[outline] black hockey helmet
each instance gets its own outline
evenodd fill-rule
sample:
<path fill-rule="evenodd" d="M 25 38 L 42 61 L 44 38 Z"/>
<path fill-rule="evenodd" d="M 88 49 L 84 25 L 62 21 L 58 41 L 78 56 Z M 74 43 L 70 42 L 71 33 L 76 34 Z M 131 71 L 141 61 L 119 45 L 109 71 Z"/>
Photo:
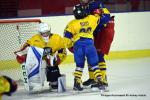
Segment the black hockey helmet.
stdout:
<path fill-rule="evenodd" d="M 80 4 L 76 5 L 75 4 L 73 11 L 73 13 L 76 19 L 81 19 L 87 16 L 85 8 Z"/>

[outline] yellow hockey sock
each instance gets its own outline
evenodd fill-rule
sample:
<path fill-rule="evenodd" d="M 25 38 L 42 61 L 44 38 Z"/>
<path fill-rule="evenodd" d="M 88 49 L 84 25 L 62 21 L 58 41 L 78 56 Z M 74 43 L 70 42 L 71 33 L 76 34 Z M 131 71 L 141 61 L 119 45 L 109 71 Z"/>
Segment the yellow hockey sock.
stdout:
<path fill-rule="evenodd" d="M 89 70 L 89 77 L 90 79 L 94 79 L 94 76 L 93 71 L 90 67 L 88 70 Z"/>
<path fill-rule="evenodd" d="M 74 76 L 77 78 L 81 79 L 83 71 L 82 72 L 83 69 L 77 67 L 74 73 Z M 81 70 L 76 70 L 79 69 Z"/>
<path fill-rule="evenodd" d="M 107 67 L 105 62 L 100 62 L 99 65 L 100 71 L 102 76 L 101 77 L 103 82 L 106 83 L 107 83 L 107 78 L 106 67 Z"/>

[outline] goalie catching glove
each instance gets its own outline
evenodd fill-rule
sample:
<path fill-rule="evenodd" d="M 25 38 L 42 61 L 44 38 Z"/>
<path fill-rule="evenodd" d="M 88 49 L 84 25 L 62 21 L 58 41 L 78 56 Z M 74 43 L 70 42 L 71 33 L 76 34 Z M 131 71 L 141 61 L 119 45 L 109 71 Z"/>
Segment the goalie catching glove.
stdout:
<path fill-rule="evenodd" d="M 22 55 L 22 56 L 17 55 L 16 58 L 17 62 L 21 64 L 25 62 L 26 60 L 26 55 Z"/>
<path fill-rule="evenodd" d="M 26 61 L 27 53 L 29 48 L 29 44 L 25 43 L 21 49 L 14 52 L 14 53 L 16 56 L 16 58 L 17 62 L 21 64 L 25 62 Z"/>

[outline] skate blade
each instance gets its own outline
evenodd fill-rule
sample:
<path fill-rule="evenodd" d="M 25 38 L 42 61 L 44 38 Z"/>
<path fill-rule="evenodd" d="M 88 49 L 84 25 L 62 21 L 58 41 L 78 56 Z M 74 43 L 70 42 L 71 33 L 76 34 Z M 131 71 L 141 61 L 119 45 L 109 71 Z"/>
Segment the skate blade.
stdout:
<path fill-rule="evenodd" d="M 105 92 L 109 92 L 109 89 L 105 87 L 104 93 Z"/>
<path fill-rule="evenodd" d="M 96 88 L 91 88 L 92 93 L 93 92 L 97 92 L 104 93 L 106 91 L 104 90 L 99 90 L 101 89 L 94 87 Z"/>
<path fill-rule="evenodd" d="M 91 84 L 90 86 L 83 86 L 83 89 L 90 89 L 91 88 Z"/>

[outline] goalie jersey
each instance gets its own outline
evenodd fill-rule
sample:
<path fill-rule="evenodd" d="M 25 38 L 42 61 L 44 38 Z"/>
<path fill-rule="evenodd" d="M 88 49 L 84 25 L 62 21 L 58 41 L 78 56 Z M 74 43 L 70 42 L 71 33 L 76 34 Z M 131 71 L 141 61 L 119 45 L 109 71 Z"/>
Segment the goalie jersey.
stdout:
<path fill-rule="evenodd" d="M 57 52 L 58 52 L 58 55 L 61 61 L 62 62 L 66 57 L 66 50 L 63 42 L 63 38 L 57 34 L 51 34 L 49 37 L 48 42 L 45 42 L 45 41 L 41 35 L 39 34 L 34 35 L 32 38 L 31 37 L 28 41 L 27 39 L 27 44 L 31 45 L 29 46 L 34 46 L 42 48 L 47 47 L 48 47 L 52 48 L 52 52 L 53 54 Z"/>

